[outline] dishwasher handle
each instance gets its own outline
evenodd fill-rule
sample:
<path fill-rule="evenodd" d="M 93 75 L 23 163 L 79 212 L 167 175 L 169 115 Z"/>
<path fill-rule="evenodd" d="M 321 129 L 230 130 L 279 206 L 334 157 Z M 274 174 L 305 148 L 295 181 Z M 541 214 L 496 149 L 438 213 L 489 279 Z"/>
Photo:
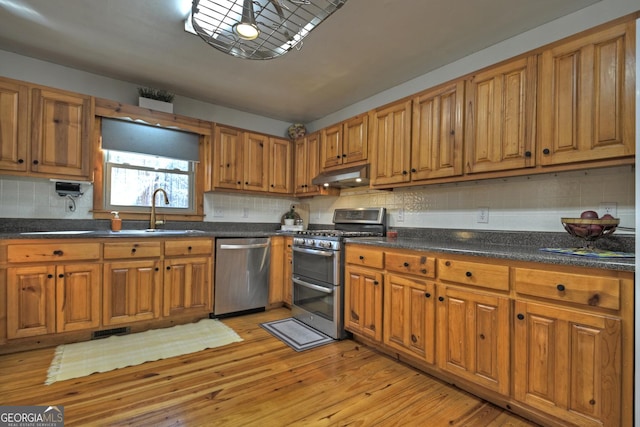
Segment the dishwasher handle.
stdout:
<path fill-rule="evenodd" d="M 252 249 L 267 248 L 269 245 L 268 241 L 267 243 L 242 244 L 220 244 L 219 249 L 241 250 L 246 249 Z"/>

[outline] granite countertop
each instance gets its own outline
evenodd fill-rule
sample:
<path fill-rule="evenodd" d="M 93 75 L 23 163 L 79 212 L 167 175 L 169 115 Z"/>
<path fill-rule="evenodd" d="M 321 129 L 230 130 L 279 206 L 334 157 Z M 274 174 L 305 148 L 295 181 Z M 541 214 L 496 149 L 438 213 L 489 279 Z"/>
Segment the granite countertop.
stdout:
<path fill-rule="evenodd" d="M 356 238 L 345 239 L 347 243 L 355 243 L 383 247 L 429 251 L 447 254 L 454 254 L 553 264 L 578 266 L 631 272 L 635 271 L 635 258 L 600 258 L 576 255 L 562 254 L 543 251 L 539 248 L 575 248 L 582 247 L 583 242 L 574 240 L 568 234 L 556 233 L 495 232 L 491 233 L 459 230 L 450 230 L 450 233 L 437 233 L 429 235 L 423 235 L 403 236 L 401 232 L 397 238 L 378 237 Z M 628 253 L 633 251 L 634 239 L 620 238 L 608 238 L 598 242 L 598 248 Z M 610 242 L 602 243 L 606 240 Z"/>

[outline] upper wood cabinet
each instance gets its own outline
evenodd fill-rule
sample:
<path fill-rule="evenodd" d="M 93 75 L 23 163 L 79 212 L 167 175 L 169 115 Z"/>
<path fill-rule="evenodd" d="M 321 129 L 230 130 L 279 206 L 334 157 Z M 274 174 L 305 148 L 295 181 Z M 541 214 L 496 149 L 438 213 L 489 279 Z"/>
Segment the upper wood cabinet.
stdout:
<path fill-rule="evenodd" d="M 467 82 L 467 114 L 465 141 L 466 162 L 465 173 L 472 173 L 524 168 L 535 166 L 535 121 L 537 56 L 533 55 L 489 68 L 474 75 Z"/>
<path fill-rule="evenodd" d="M 419 94 L 411 101 L 407 101 L 373 112 L 371 120 L 372 150 L 372 187 L 388 187 L 393 184 L 422 181 L 430 179 L 461 175 L 463 162 L 462 151 L 463 133 L 464 81 L 457 81 Z"/>
<path fill-rule="evenodd" d="M 28 115 L 29 89 L 25 84 L 4 79 L 0 79 L 0 170 L 22 172 L 26 172 L 27 168 L 28 154 L 28 134 L 29 126 Z"/>
<path fill-rule="evenodd" d="M 411 155 L 410 151 L 411 135 L 411 100 L 406 100 L 370 112 L 370 133 L 372 145 L 372 152 L 370 178 L 372 186 L 379 186 L 388 185 L 393 183 L 406 182 L 410 180 L 409 168 Z"/>
<path fill-rule="evenodd" d="M 59 175 L 83 178 L 89 178 L 91 143 L 90 145 L 91 129 L 94 115 L 91 97 L 54 90 L 35 87 L 32 91 L 32 136 L 31 169 L 35 172 L 48 174 L 54 176 Z"/>
<path fill-rule="evenodd" d="M 269 165 L 268 163 L 269 174 L 268 191 L 273 193 L 292 194 L 292 177 L 293 173 L 292 156 L 293 150 L 291 141 L 287 139 L 271 137 L 269 139 Z"/>
<path fill-rule="evenodd" d="M 328 169 L 358 162 L 366 161 L 368 157 L 368 118 L 367 114 L 362 114 L 340 123 L 326 128 L 321 131 L 320 166 L 321 170 Z"/>
<path fill-rule="evenodd" d="M 462 148 L 464 133 L 464 81 L 458 81 L 423 93 L 414 98 L 412 109 L 413 114 L 412 125 L 411 160 L 410 176 L 412 181 L 416 181 L 461 175 L 463 168 L 463 155 Z"/>
<path fill-rule="evenodd" d="M 213 170 L 214 188 L 223 188 L 239 190 L 267 191 L 269 144 L 269 139 L 266 135 L 256 134 L 222 126 L 216 126 L 214 133 L 214 166 Z"/>
<path fill-rule="evenodd" d="M 549 165 L 597 160 L 635 155 L 634 119 L 635 55 L 635 26 L 633 20 L 574 39 L 546 50 L 541 55 L 540 67 L 539 108 L 540 161 L 542 165 Z"/>
<path fill-rule="evenodd" d="M 0 171 L 37 176 L 69 178 L 91 180 L 91 138 L 94 112 L 93 99 L 89 96 L 38 86 L 3 78 L 0 82 Z"/>

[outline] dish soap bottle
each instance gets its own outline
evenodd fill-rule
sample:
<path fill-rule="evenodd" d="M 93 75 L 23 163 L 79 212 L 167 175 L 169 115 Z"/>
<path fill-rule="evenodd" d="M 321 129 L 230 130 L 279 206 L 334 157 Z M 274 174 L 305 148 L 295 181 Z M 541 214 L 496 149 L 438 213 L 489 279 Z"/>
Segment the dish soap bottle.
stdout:
<path fill-rule="evenodd" d="M 119 212 L 115 211 L 114 211 L 110 213 L 114 215 L 114 216 L 111 220 L 111 230 L 114 231 L 121 231 L 122 227 L 122 221 L 120 217 L 119 216 Z"/>

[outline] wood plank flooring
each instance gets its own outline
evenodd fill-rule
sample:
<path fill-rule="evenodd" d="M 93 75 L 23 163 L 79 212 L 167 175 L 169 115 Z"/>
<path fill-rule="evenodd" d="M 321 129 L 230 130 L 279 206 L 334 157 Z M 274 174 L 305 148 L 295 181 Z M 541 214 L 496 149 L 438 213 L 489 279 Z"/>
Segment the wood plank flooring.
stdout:
<path fill-rule="evenodd" d="M 299 353 L 294 351 L 260 327 L 259 323 L 291 316 L 287 309 L 278 310 L 227 319 L 223 322 L 240 334 L 244 341 L 223 347 L 56 383 L 49 386 L 43 385 L 54 352 L 53 348 L 0 356 L 0 405 L 64 405 L 66 426 L 130 425 L 137 426 L 447 426 L 533 426 L 537 425 L 393 360 L 351 340 L 340 341 Z"/>

